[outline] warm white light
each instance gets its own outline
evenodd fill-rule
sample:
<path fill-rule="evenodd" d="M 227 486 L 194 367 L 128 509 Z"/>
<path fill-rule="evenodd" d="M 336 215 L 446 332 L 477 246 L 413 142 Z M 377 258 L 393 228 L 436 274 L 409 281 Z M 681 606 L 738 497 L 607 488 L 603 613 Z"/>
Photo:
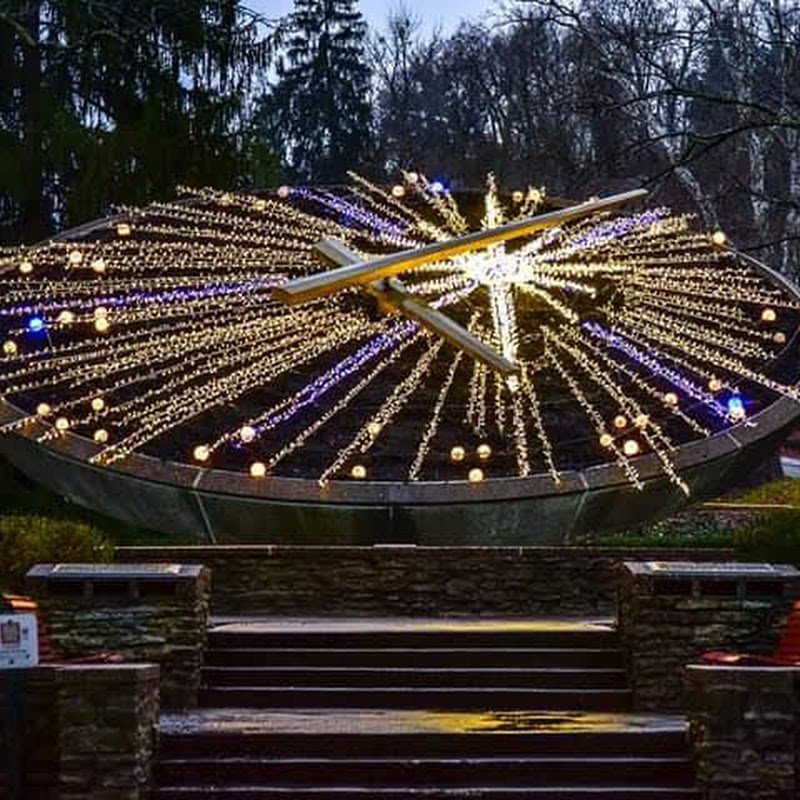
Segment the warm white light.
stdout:
<path fill-rule="evenodd" d="M 761 317 L 761 321 L 768 323 L 775 322 L 777 318 L 777 315 L 774 309 L 767 307 L 762 310 Z"/>
<path fill-rule="evenodd" d="M 65 417 L 58 417 L 55 422 L 55 426 L 56 430 L 62 433 L 66 432 L 69 428 L 70 424 L 68 419 Z"/>
<path fill-rule="evenodd" d="M 252 463 L 250 467 L 250 473 L 251 477 L 256 478 L 261 478 L 265 477 L 267 472 L 266 465 L 262 462 L 257 461 Z"/>
<path fill-rule="evenodd" d="M 18 351 L 18 347 L 16 343 L 10 340 L 3 343 L 3 351 L 5 355 L 11 356 L 16 355 Z"/>
<path fill-rule="evenodd" d="M 477 467 L 475 467 L 469 470 L 468 477 L 469 482 L 474 483 L 478 483 L 484 481 L 484 474 L 483 470 Z"/>
<path fill-rule="evenodd" d="M 26 259 L 20 262 L 19 267 L 19 272 L 23 274 L 29 274 L 33 272 L 34 266 L 31 261 Z"/>
<path fill-rule="evenodd" d="M 786 335 L 782 332 L 778 331 L 773 336 L 773 341 L 778 344 L 784 344 L 786 341 Z"/>
<path fill-rule="evenodd" d="M 94 322 L 94 327 L 97 332 L 104 333 L 108 331 L 110 327 L 110 323 L 106 317 L 98 317 Z"/>
<path fill-rule="evenodd" d="M 71 310 L 65 309 L 58 314 L 57 320 L 60 324 L 67 325 L 73 323 L 75 320 L 75 314 Z"/>
<path fill-rule="evenodd" d="M 455 445 L 457 446 L 452 447 L 450 453 L 450 459 L 454 462 L 459 462 L 463 461 L 466 455 L 465 448 L 459 445 Z"/>
<path fill-rule="evenodd" d="M 360 465 L 354 465 L 351 471 L 351 476 L 355 479 L 361 480 L 365 478 L 367 474 L 366 466 Z"/>
<path fill-rule="evenodd" d="M 94 258 L 91 263 L 91 268 L 95 273 L 100 274 L 104 273 L 106 270 L 106 261 L 102 258 Z"/>
<path fill-rule="evenodd" d="M 118 236 L 123 237 L 127 237 L 131 235 L 132 231 L 132 227 L 130 223 L 126 222 L 121 222 L 116 224 L 116 232 Z"/>
<path fill-rule="evenodd" d="M 109 434 L 107 430 L 101 428 L 95 431 L 93 437 L 95 443 L 100 444 L 104 444 L 108 442 L 109 438 Z"/>
<path fill-rule="evenodd" d="M 96 397 L 92 399 L 91 404 L 92 409 L 97 412 L 102 411 L 105 407 L 105 401 L 100 397 Z"/>
<path fill-rule="evenodd" d="M 632 439 L 627 439 L 623 444 L 623 452 L 626 456 L 631 457 L 639 454 L 640 450 L 640 445 L 636 440 Z"/>
<path fill-rule="evenodd" d="M 718 247 L 724 247 L 727 243 L 727 236 L 723 231 L 719 230 L 713 233 L 712 237 L 712 241 L 714 245 Z"/>
<path fill-rule="evenodd" d="M 679 405 L 679 398 L 677 394 L 673 392 L 669 392 L 664 395 L 664 402 L 668 405 L 673 407 Z"/>
<path fill-rule="evenodd" d="M 476 452 L 479 459 L 484 460 L 488 460 L 492 454 L 492 450 L 490 445 L 486 443 L 481 443 L 477 448 Z"/>
<path fill-rule="evenodd" d="M 68 258 L 68 262 L 71 267 L 75 267 L 80 265 L 83 260 L 83 253 L 79 250 L 74 250 L 69 253 Z"/>
<path fill-rule="evenodd" d="M 399 184 L 392 187 L 391 193 L 393 197 L 398 198 L 402 198 L 405 194 L 405 188 Z"/>
<path fill-rule="evenodd" d="M 380 434 L 382 427 L 378 422 L 372 421 L 367 426 L 367 431 L 370 436 L 374 437 Z"/>
<path fill-rule="evenodd" d="M 646 427 L 649 422 L 649 418 L 647 414 L 641 413 L 636 416 L 634 420 L 634 424 L 636 427 L 641 429 Z"/>
<path fill-rule="evenodd" d="M 245 425 L 240 429 L 239 434 L 241 441 L 245 443 L 251 443 L 256 437 L 257 432 L 253 427 L 249 425 Z"/>
<path fill-rule="evenodd" d="M 38 416 L 46 416 L 50 414 L 52 409 L 50 405 L 46 402 L 42 402 L 37 405 L 36 411 Z"/>
<path fill-rule="evenodd" d="M 719 392 L 723 387 L 722 380 L 716 377 L 712 377 L 708 383 L 708 387 L 711 392 Z"/>
<path fill-rule="evenodd" d="M 194 448 L 193 453 L 194 459 L 198 461 L 203 462 L 208 460 L 210 456 L 210 448 L 206 445 L 199 445 Z"/>
<path fill-rule="evenodd" d="M 288 198 L 291 192 L 290 186 L 283 185 L 277 189 L 277 196 L 282 199 Z"/>
<path fill-rule="evenodd" d="M 612 435 L 608 433 L 603 433 L 599 438 L 600 445 L 605 448 L 609 448 L 612 446 L 614 439 Z"/>
<path fill-rule="evenodd" d="M 618 429 L 622 429 L 626 427 L 628 423 L 627 418 L 623 415 L 617 415 L 613 421 L 614 427 Z"/>

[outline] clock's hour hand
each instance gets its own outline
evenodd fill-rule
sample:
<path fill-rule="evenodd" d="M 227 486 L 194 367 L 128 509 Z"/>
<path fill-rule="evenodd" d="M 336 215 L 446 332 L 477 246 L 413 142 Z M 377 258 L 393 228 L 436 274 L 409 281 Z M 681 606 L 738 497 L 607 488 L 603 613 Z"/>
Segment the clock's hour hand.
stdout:
<path fill-rule="evenodd" d="M 293 280 L 273 289 L 272 296 L 285 304 L 294 305 L 332 294 L 353 285 L 370 283 L 382 278 L 387 278 L 421 265 L 448 259 L 466 252 L 485 248 L 491 245 L 525 236 L 575 218 L 610 209 L 647 195 L 647 190 L 635 190 L 594 200 L 483 231 L 474 232 L 442 242 L 438 242 L 415 249 L 398 252 L 376 258 L 369 261 L 350 264 L 328 271 Z"/>
<path fill-rule="evenodd" d="M 400 313 L 419 322 L 425 327 L 487 366 L 507 376 L 519 373 L 519 366 L 512 363 L 449 317 L 428 305 L 424 300 L 407 292 L 404 285 L 398 280 L 390 278 L 371 282 L 366 288 L 369 293 L 375 296 L 381 306 Z M 328 260 L 336 264 L 345 265 L 359 262 L 359 257 L 344 245 L 336 240 L 323 240 L 314 247 Z"/>

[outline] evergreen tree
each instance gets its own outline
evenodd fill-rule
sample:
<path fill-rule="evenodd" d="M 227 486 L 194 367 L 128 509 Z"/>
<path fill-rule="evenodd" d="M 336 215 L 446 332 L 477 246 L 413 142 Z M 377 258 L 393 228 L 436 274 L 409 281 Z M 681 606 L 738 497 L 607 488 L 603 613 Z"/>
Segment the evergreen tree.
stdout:
<path fill-rule="evenodd" d="M 243 8 L 239 0 L 77 0 L 0 0 L 0 239 L 31 241 L 104 212 L 113 203 L 141 203 L 171 195 L 177 183 L 212 184 L 224 188 L 269 177 L 270 156 L 251 137 L 246 99 L 255 68 L 266 67 L 270 49 L 258 29 L 258 20 Z M 272 156 L 272 171 L 277 179 L 277 164 Z"/>
<path fill-rule="evenodd" d="M 263 135 L 281 154 L 283 165 L 291 177 L 316 182 L 337 182 L 344 178 L 346 171 L 361 164 L 369 147 L 371 111 L 369 101 L 370 72 L 365 60 L 366 25 L 355 0 L 296 0 L 285 50 L 277 65 L 277 79 L 270 92 L 261 99 L 255 120 Z"/>

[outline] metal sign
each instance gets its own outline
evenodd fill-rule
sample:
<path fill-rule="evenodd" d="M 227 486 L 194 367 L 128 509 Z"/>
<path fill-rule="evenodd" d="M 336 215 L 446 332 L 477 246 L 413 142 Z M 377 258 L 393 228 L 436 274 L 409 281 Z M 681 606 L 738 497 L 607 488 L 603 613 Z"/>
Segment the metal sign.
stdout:
<path fill-rule="evenodd" d="M 36 614 L 6 614 L 0 616 L 0 669 L 17 669 L 37 666 L 39 662 L 37 620 Z"/>

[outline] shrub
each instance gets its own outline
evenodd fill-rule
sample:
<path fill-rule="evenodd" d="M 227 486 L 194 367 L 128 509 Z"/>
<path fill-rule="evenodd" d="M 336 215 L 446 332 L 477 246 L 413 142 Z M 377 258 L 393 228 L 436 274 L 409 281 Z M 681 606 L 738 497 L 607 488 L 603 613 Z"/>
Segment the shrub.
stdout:
<path fill-rule="evenodd" d="M 788 509 L 771 512 L 760 517 L 754 522 L 735 531 L 734 540 L 738 560 L 793 564 L 800 567 L 800 509 Z"/>
<path fill-rule="evenodd" d="M 24 587 L 24 577 L 29 568 L 37 563 L 68 562 L 109 562 L 113 555 L 113 547 L 105 534 L 91 526 L 71 520 L 25 515 L 0 516 L 0 588 L 13 591 L 22 591 Z"/>

